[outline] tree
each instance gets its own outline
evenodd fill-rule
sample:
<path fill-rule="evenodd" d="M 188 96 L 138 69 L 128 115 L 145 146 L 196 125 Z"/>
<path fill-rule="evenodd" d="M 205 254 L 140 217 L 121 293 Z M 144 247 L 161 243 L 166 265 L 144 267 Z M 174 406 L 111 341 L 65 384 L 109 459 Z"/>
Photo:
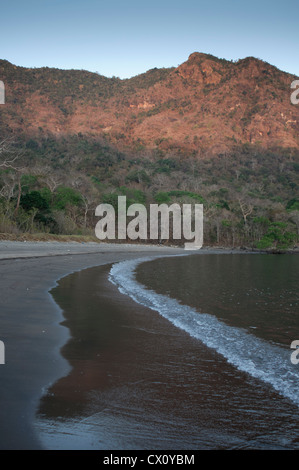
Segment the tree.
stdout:
<path fill-rule="evenodd" d="M 29 211 L 34 208 L 43 212 L 47 212 L 50 208 L 48 203 L 47 201 L 42 195 L 39 191 L 31 191 L 31 192 L 21 196 L 20 205 L 27 211 Z"/>
<path fill-rule="evenodd" d="M 244 222 L 245 227 L 247 227 L 247 217 L 252 214 L 254 208 L 252 204 L 247 203 L 239 198 L 238 200 L 239 204 L 242 214 Z"/>
<path fill-rule="evenodd" d="M 10 139 L 5 139 L 0 142 L 0 168 L 7 169 L 14 171 L 16 175 L 16 183 L 18 190 L 17 201 L 15 209 L 15 214 L 17 214 L 19 208 L 21 195 L 22 191 L 21 180 L 22 174 L 24 171 L 24 167 L 17 165 L 17 161 L 21 155 L 21 152 L 17 150 L 13 147 L 13 143 Z"/>
<path fill-rule="evenodd" d="M 20 152 L 16 151 L 13 147 L 13 143 L 10 139 L 5 139 L 0 142 L 0 168 L 4 168 L 8 169 L 9 168 L 15 170 L 21 170 L 21 167 L 18 167 L 16 164 L 17 159 L 20 157 Z"/>
<path fill-rule="evenodd" d="M 293 243 L 296 237 L 294 233 L 287 230 L 287 224 L 282 222 L 274 222 L 270 224 L 267 232 L 262 239 L 258 242 L 257 247 L 261 249 L 265 249 L 270 248 L 277 250 L 283 250 L 289 248 Z"/>
<path fill-rule="evenodd" d="M 291 212 L 290 213 L 290 218 L 293 223 L 295 223 L 297 230 L 297 234 L 299 237 L 299 210 L 295 210 Z"/>
<path fill-rule="evenodd" d="M 82 199 L 80 193 L 72 188 L 64 186 L 60 186 L 57 190 L 55 194 L 54 203 L 54 208 L 60 210 L 64 210 L 68 206 L 80 206 L 82 203 Z"/>

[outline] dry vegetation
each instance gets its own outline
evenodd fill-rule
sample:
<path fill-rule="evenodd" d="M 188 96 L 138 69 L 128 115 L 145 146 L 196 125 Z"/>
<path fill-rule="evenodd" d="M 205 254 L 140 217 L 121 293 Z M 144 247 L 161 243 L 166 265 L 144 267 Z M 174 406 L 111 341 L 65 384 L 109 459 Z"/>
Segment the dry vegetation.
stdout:
<path fill-rule="evenodd" d="M 0 60 L 1 79 L 6 83 L 7 104 L 0 109 L 0 237 L 30 237 L 58 239 L 68 236 L 94 240 L 95 207 L 102 202 L 116 205 L 118 195 L 126 195 L 128 204 L 136 202 L 148 205 L 153 202 L 203 203 L 205 219 L 205 244 L 216 245 L 282 248 L 296 246 L 299 234 L 299 139 L 299 107 L 290 104 L 290 83 L 294 78 L 259 60 L 250 58 L 234 63 L 203 54 L 194 53 L 178 68 L 152 70 L 129 80 L 110 79 L 84 71 L 65 71 L 54 69 L 25 69 Z"/>

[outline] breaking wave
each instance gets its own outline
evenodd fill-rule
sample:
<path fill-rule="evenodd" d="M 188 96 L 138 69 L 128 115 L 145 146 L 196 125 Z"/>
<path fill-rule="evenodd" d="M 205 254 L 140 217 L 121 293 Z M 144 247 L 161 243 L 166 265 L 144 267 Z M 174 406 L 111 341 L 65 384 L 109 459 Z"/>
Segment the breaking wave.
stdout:
<path fill-rule="evenodd" d="M 153 260 L 153 258 L 141 258 L 139 259 L 120 262 L 113 265 L 109 274 L 110 281 L 117 286 L 120 292 L 129 296 L 136 302 L 157 312 L 177 327 L 183 330 L 220 354 L 230 363 L 239 369 L 264 382 L 269 384 L 279 393 L 299 406 L 299 396 L 298 392 L 299 376 L 298 366 L 292 364 L 290 359 L 291 351 L 269 343 L 252 335 L 243 329 L 229 326 L 219 320 L 213 315 L 206 313 L 202 313 L 191 307 L 180 304 L 177 300 L 165 295 L 158 294 L 137 282 L 135 275 L 135 270 L 140 263 Z"/>

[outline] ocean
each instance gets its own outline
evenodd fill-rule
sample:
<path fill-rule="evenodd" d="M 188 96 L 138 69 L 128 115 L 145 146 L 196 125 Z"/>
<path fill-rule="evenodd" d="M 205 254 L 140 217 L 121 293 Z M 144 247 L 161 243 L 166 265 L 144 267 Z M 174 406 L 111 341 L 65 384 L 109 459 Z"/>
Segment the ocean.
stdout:
<path fill-rule="evenodd" d="M 68 276 L 60 280 L 52 295 L 65 314 L 63 325 L 69 329 L 70 339 L 60 352 L 70 364 L 70 372 L 49 387 L 42 397 L 36 419 L 35 427 L 45 448 L 60 449 L 189 449 L 299 449 L 299 365 L 291 362 L 291 343 L 299 338 L 299 258 L 295 255 L 234 254 L 197 254 L 162 257 L 152 260 L 144 259 L 125 261 L 110 266 L 91 268 Z"/>

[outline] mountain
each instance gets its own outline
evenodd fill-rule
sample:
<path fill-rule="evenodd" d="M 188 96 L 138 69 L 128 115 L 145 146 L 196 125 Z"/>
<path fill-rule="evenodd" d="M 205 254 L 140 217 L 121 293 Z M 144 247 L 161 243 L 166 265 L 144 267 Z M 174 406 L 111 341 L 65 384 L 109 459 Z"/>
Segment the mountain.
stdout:
<path fill-rule="evenodd" d="M 165 154 L 191 153 L 199 159 L 228 152 L 237 144 L 259 145 L 263 148 L 299 148 L 299 107 L 290 103 L 291 83 L 297 77 L 281 71 L 267 63 L 252 57 L 232 62 L 206 54 L 194 52 L 187 61 L 175 68 L 154 69 L 130 79 L 108 78 L 86 71 L 45 68 L 30 69 L 14 65 L 6 61 L 0 61 L 0 79 L 4 82 L 6 91 L 6 104 L 1 107 L 1 132 L 38 140 L 47 136 L 57 139 L 78 134 L 96 140 L 104 140 L 118 150 L 133 152 L 137 150 L 153 151 L 158 149 Z"/>
<path fill-rule="evenodd" d="M 63 70 L 48 68 L 27 69 L 0 60 L 0 79 L 5 83 L 6 103 L 0 106 L 0 237 L 21 236 L 24 232 L 63 235 L 94 235 L 96 206 L 102 202 L 111 204 L 117 209 L 117 196 L 125 194 L 128 203 L 202 203 L 204 207 L 204 244 L 284 249 L 299 244 L 299 106 L 291 103 L 291 83 L 297 78 L 253 57 L 232 62 L 197 52 L 190 55 L 187 61 L 177 67 L 150 70 L 130 79 L 109 78 L 83 70 Z"/>

